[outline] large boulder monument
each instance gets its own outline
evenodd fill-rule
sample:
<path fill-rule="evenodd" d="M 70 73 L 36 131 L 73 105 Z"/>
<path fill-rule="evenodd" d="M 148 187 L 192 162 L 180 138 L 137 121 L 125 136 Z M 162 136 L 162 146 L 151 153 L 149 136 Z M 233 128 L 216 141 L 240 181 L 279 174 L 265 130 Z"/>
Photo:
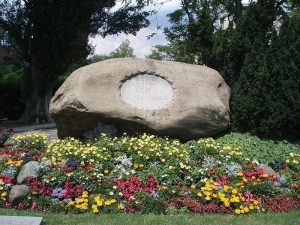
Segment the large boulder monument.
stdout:
<path fill-rule="evenodd" d="M 215 135 L 227 129 L 230 125 L 229 108 L 230 89 L 217 71 L 208 67 L 175 62 L 130 58 L 121 58 L 102 61 L 80 68 L 72 73 L 58 90 L 50 102 L 50 114 L 57 124 L 58 136 L 62 138 L 70 136 L 80 138 L 94 132 L 109 131 L 121 134 L 125 132 L 132 134 L 144 132 L 186 140 Z"/>

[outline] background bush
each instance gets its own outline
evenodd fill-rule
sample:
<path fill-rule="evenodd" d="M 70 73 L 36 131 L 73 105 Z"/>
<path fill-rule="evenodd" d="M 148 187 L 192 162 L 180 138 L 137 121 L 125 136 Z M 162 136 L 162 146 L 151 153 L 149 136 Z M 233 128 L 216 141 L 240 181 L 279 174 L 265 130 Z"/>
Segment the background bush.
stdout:
<path fill-rule="evenodd" d="M 233 128 L 234 131 L 250 132 L 258 135 L 262 137 L 276 138 L 280 138 L 284 137 L 292 139 L 299 139 L 300 135 L 300 77 L 300 17 L 286 17 L 278 35 L 275 31 L 272 36 L 271 44 L 267 43 L 265 45 L 263 40 L 256 40 L 246 58 L 238 80 L 233 87 L 233 91 L 231 104 Z"/>
<path fill-rule="evenodd" d="M 249 134 L 231 133 L 222 137 L 217 140 L 221 145 L 229 145 L 233 147 L 240 147 L 244 158 L 248 158 L 251 160 L 256 160 L 260 162 L 265 163 L 279 162 L 283 160 L 282 156 L 287 155 L 291 152 L 300 152 L 300 144 L 293 144 L 286 141 L 263 140 L 255 136 Z"/>

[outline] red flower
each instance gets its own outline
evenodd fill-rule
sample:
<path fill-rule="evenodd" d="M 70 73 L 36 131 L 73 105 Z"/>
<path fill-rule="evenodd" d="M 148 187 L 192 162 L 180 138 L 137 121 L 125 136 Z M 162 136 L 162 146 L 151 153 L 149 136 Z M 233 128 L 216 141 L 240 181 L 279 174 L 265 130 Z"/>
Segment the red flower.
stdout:
<path fill-rule="evenodd" d="M 28 143 L 28 147 L 31 148 L 34 146 L 32 143 Z"/>
<path fill-rule="evenodd" d="M 231 181 L 230 177 L 228 175 L 224 175 L 219 177 L 216 179 L 216 181 L 218 184 L 219 185 L 229 184 Z"/>
<path fill-rule="evenodd" d="M 135 177 L 129 178 L 126 180 L 125 181 L 121 179 L 115 179 L 114 181 L 116 184 L 121 190 L 123 195 L 126 200 L 130 200 L 134 195 L 136 191 L 144 191 L 150 193 L 157 191 L 157 185 L 156 181 L 153 177 L 149 176 L 148 176 L 146 182 L 142 182 L 139 178 Z"/>
<path fill-rule="evenodd" d="M 288 167 L 287 164 L 283 164 L 282 167 L 283 171 L 286 172 L 288 171 Z"/>
<path fill-rule="evenodd" d="M 300 202 L 290 197 L 284 196 L 276 196 L 276 197 L 265 199 L 264 203 L 271 212 L 286 212 L 295 209 L 299 209 L 300 207 Z"/>
<path fill-rule="evenodd" d="M 5 202 L 4 207 L 5 208 L 12 208 L 12 204 L 8 202 Z"/>
<path fill-rule="evenodd" d="M 215 169 L 214 168 L 210 168 L 209 171 L 210 174 L 214 174 L 215 173 Z"/>
<path fill-rule="evenodd" d="M 68 173 L 71 173 L 72 171 L 72 169 L 65 166 L 60 169 L 62 172 Z"/>
<path fill-rule="evenodd" d="M 30 209 L 33 211 L 36 211 L 38 208 L 38 204 L 35 202 L 33 202 Z"/>

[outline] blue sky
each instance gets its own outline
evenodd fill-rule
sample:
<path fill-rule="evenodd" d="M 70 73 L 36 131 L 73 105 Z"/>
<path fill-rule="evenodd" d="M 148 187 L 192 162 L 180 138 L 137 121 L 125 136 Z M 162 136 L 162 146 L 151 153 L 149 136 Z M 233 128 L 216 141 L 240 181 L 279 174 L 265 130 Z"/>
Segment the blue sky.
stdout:
<path fill-rule="evenodd" d="M 163 28 L 169 25 L 167 16 L 166 15 L 180 7 L 180 0 L 173 0 L 166 3 L 161 6 L 151 7 L 157 10 L 158 10 L 157 16 L 150 17 L 151 24 L 149 27 L 141 29 L 136 36 L 132 35 L 128 35 L 122 34 L 117 35 L 109 36 L 103 39 L 100 35 L 90 39 L 91 44 L 94 46 L 94 54 L 108 54 L 119 46 L 124 40 L 128 39 L 135 51 L 135 55 L 139 58 L 143 58 L 152 51 L 150 51 L 152 46 L 159 44 L 166 44 L 167 42 L 163 33 L 163 29 L 156 31 L 156 24 Z M 148 41 L 147 36 L 154 32 L 158 32 L 155 36 Z"/>

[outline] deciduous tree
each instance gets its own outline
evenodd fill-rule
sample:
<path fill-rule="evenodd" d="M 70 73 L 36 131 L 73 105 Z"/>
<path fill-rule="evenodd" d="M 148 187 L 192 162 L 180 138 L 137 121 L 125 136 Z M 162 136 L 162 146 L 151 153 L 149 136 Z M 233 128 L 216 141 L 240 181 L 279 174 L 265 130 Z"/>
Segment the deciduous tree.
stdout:
<path fill-rule="evenodd" d="M 25 72 L 24 86 L 26 87 L 26 108 L 21 119 L 26 121 L 45 122 L 51 120 L 48 108 L 53 88 L 56 85 L 57 77 L 66 71 L 70 65 L 75 64 L 89 55 L 92 49 L 88 42 L 89 37 L 93 35 L 100 34 L 104 36 L 121 32 L 130 33 L 134 34 L 141 28 L 146 26 L 150 23 L 146 18 L 150 13 L 142 10 L 146 3 L 141 0 L 134 4 L 131 0 L 121 2 L 122 6 L 118 9 L 111 10 L 116 4 L 117 0 L 90 0 L 86 1 L 78 0 L 0 0 L 0 27 L 7 31 L 10 38 L 18 47 L 22 53 L 22 57 L 26 65 Z"/>

